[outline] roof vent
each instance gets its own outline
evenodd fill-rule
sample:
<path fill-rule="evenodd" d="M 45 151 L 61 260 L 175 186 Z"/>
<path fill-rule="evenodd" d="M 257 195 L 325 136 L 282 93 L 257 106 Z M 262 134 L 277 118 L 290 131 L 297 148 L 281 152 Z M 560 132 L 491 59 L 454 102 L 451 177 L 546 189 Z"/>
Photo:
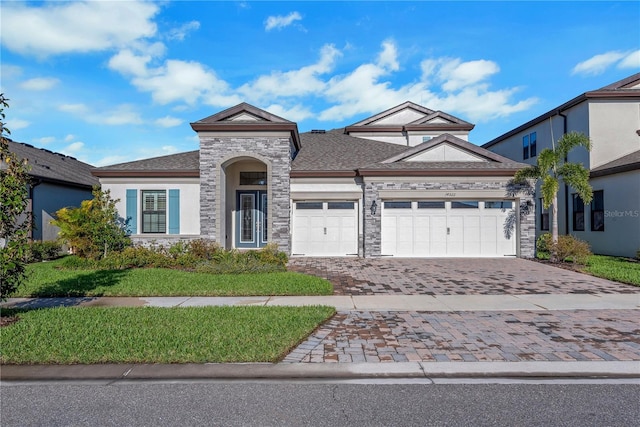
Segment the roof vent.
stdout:
<path fill-rule="evenodd" d="M 311 130 L 311 133 L 314 134 L 324 134 L 327 132 L 324 130 L 314 129 L 316 130 Z"/>

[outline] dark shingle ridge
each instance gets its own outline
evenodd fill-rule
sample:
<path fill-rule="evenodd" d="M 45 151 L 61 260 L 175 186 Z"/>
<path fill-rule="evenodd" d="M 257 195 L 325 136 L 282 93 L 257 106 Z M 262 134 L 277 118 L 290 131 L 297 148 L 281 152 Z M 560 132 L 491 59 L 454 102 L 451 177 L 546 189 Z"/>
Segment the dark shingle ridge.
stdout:
<path fill-rule="evenodd" d="M 638 150 L 607 163 L 591 170 L 590 176 L 593 177 L 608 175 L 640 169 L 640 150 Z"/>
<path fill-rule="evenodd" d="M 37 148 L 29 144 L 21 143 L 9 140 L 9 151 L 13 153 L 21 159 L 26 159 L 28 164 L 31 168 L 29 173 L 32 177 L 43 180 L 69 184 L 84 187 L 90 187 L 99 184 L 98 179 L 91 174 L 95 168 L 91 165 L 80 161 L 73 157 L 41 148 Z"/>

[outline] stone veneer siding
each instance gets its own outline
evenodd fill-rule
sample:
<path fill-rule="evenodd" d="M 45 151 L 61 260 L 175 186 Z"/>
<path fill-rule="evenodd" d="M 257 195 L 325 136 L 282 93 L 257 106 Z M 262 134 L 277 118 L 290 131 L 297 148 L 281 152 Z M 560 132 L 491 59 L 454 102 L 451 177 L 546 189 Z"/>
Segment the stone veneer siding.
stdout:
<path fill-rule="evenodd" d="M 381 219 L 382 201 L 379 195 L 379 190 L 440 190 L 444 191 L 467 190 L 503 190 L 507 199 L 507 189 L 506 182 L 470 182 L 450 183 L 428 182 L 419 183 L 415 182 L 384 182 L 373 181 L 365 183 L 364 206 L 364 257 L 372 257 L 381 256 L 381 230 L 382 224 Z M 535 251 L 535 209 L 533 208 L 527 217 L 521 217 L 519 221 L 519 256 L 523 258 L 533 258 Z M 518 195 L 520 204 L 528 201 L 533 204 L 534 200 L 531 196 L 524 194 Z M 371 214 L 370 207 L 374 199 L 378 207 L 375 215 Z"/>
<path fill-rule="evenodd" d="M 200 211 L 201 233 L 202 237 L 214 240 L 224 245 L 223 231 L 224 223 L 220 222 L 221 214 L 220 210 L 224 208 L 224 203 L 222 199 L 225 189 L 218 185 L 218 181 L 222 175 L 219 165 L 236 157 L 251 157 L 267 163 L 268 179 L 267 189 L 268 193 L 269 242 L 275 242 L 281 251 L 290 254 L 290 172 L 291 168 L 290 147 L 290 138 L 262 136 L 250 137 L 230 137 L 200 136 Z M 234 194 L 225 196 L 236 198 Z M 234 231 L 228 230 L 229 234 Z"/>

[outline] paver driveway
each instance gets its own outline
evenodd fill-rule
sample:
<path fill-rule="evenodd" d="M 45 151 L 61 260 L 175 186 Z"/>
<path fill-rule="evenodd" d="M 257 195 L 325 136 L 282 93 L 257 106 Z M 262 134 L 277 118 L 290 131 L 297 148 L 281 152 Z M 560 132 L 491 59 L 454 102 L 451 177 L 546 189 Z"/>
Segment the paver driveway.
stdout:
<path fill-rule="evenodd" d="M 600 310 L 502 311 L 477 311 L 442 313 L 423 311 L 341 311 L 284 358 L 283 363 L 318 362 L 355 362 L 528 361 L 592 361 L 640 360 L 640 310 L 604 309 Z M 383 259 L 329 258 L 292 258 L 289 269 L 326 278 L 334 284 L 334 294 L 343 295 L 417 294 L 440 295 L 466 294 L 489 299 L 491 295 L 558 294 L 625 294 L 640 301 L 640 288 L 622 284 L 523 259 Z"/>
<path fill-rule="evenodd" d="M 451 295 L 558 294 L 591 293 L 640 293 L 640 288 L 622 284 L 533 261 L 515 258 L 479 258 L 467 259 L 457 258 L 427 259 L 395 258 L 292 258 L 289 263 L 289 269 L 326 278 L 334 284 L 334 294 L 345 295 L 402 294 Z"/>

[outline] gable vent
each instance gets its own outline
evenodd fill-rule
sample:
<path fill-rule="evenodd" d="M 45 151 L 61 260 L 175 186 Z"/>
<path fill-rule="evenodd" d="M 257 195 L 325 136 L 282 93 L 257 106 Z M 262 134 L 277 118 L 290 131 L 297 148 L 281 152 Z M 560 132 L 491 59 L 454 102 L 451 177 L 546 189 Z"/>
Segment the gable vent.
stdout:
<path fill-rule="evenodd" d="M 327 132 L 324 130 L 314 129 L 316 130 L 311 130 L 311 133 L 314 134 L 324 134 Z"/>

